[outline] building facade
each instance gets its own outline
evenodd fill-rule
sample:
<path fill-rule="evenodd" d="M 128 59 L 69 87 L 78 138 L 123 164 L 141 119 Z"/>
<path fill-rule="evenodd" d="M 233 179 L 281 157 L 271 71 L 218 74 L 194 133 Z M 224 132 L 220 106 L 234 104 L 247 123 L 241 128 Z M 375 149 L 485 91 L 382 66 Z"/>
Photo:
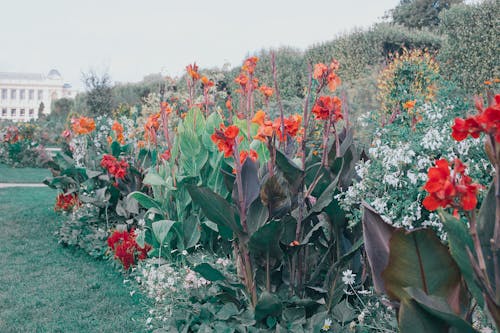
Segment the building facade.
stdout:
<path fill-rule="evenodd" d="M 46 75 L 35 73 L 16 73 L 0 72 L 0 120 L 5 119 L 16 121 L 29 121 L 33 119 L 37 119 L 41 114 L 50 114 L 52 102 L 60 98 L 74 98 L 76 92 L 71 89 L 71 85 L 64 82 L 60 74 L 57 70 L 53 69 Z"/>

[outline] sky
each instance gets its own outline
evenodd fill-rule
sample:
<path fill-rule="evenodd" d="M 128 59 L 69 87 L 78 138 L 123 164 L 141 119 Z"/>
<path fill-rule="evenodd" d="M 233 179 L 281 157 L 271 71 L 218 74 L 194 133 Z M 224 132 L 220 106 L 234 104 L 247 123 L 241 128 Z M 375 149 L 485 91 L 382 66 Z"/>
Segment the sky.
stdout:
<path fill-rule="evenodd" d="M 146 75 L 156 73 L 173 76 L 180 75 L 187 64 L 195 61 L 202 68 L 221 67 L 228 62 L 231 66 L 238 66 L 246 57 L 264 48 L 288 46 L 304 49 L 314 44 L 333 39 L 336 35 L 379 22 L 388 10 L 395 7 L 399 0 L 254 0 L 250 1 L 230 0 L 85 0 L 0 0 L 1 9 L 0 16 L 0 71 L 46 73 L 53 68 L 58 69 L 64 79 L 79 90 L 83 90 L 82 73 L 91 70 L 101 73 L 108 73 L 114 82 L 138 82 Z"/>

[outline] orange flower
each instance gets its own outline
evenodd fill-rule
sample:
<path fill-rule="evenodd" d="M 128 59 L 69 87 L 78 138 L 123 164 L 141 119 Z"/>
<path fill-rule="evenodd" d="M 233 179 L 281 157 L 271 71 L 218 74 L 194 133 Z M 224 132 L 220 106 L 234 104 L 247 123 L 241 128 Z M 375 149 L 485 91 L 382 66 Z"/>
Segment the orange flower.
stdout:
<path fill-rule="evenodd" d="M 414 108 L 416 103 L 416 100 L 410 100 L 408 101 L 403 104 L 403 108 L 407 110 Z"/>
<path fill-rule="evenodd" d="M 293 137 L 297 135 L 302 120 L 302 116 L 298 115 L 293 115 L 287 118 L 284 118 L 284 133 L 282 136 L 281 129 L 281 119 L 279 118 L 275 119 L 273 123 L 273 127 L 277 134 L 279 141 L 286 141 L 288 136 Z"/>
<path fill-rule="evenodd" d="M 198 66 L 194 62 L 192 66 L 191 64 L 186 67 L 186 70 L 188 74 L 192 79 L 194 81 L 196 81 L 200 79 L 200 75 L 198 72 Z"/>
<path fill-rule="evenodd" d="M 84 116 L 77 118 L 72 118 L 71 123 L 73 132 L 78 135 L 83 135 L 88 134 L 95 130 L 95 123 L 93 119 L 88 117 L 82 117 Z"/>
<path fill-rule="evenodd" d="M 226 105 L 225 103 L 227 109 L 231 111 L 233 110 L 231 97 L 228 97 L 226 101 Z"/>
<path fill-rule="evenodd" d="M 245 88 L 248 83 L 249 79 L 248 78 L 245 74 L 242 73 L 241 72 L 237 78 L 235 78 L 235 82 L 241 85 L 242 88 Z"/>
<path fill-rule="evenodd" d="M 172 112 L 172 108 L 170 107 L 169 103 L 164 101 L 165 102 L 161 102 L 160 106 L 161 108 L 161 112 L 163 112 L 167 114 L 170 114 Z"/>
<path fill-rule="evenodd" d="M 245 60 L 243 65 L 242 67 L 242 71 L 244 71 L 251 75 L 254 73 L 255 69 L 256 66 L 259 59 L 258 57 L 254 56 Z"/>
<path fill-rule="evenodd" d="M 266 99 L 270 98 L 273 94 L 274 91 L 273 88 L 263 85 L 259 87 L 259 91 L 263 94 Z"/>
<path fill-rule="evenodd" d="M 264 111 L 262 110 L 258 110 L 255 114 L 252 120 L 252 122 L 258 124 L 259 126 L 263 126 L 264 125 L 264 121 L 266 117 L 266 115 Z"/>
<path fill-rule="evenodd" d="M 112 126 L 112 130 L 116 132 L 123 132 L 124 128 L 123 127 L 118 121 L 114 121 L 113 125 Z"/>
<path fill-rule="evenodd" d="M 201 80 L 202 84 L 207 88 L 214 86 L 214 82 L 208 79 L 207 77 L 203 76 L 202 75 Z"/>
<path fill-rule="evenodd" d="M 215 129 L 215 132 L 211 136 L 212 141 L 217 145 L 219 151 L 224 152 L 224 157 L 231 157 L 234 153 L 234 147 L 236 143 L 236 138 L 239 132 L 239 127 L 232 125 L 227 127 L 226 128 L 222 122 L 219 129 Z"/>
<path fill-rule="evenodd" d="M 337 121 L 342 118 L 341 107 L 342 104 L 340 99 L 336 96 L 332 97 L 328 96 L 320 96 L 317 101 L 312 110 L 316 117 L 316 119 L 326 120 L 332 117 L 332 121 Z"/>
<path fill-rule="evenodd" d="M 258 154 L 255 150 L 251 149 L 250 150 L 249 152 L 244 150 L 243 149 L 240 153 L 240 164 L 243 165 L 248 156 L 250 157 L 252 161 L 256 162 L 258 159 Z"/>
<path fill-rule="evenodd" d="M 334 92 L 341 83 L 341 79 L 333 72 L 332 72 L 328 75 L 327 80 L 328 84 L 327 82 L 328 87 L 331 92 Z"/>
<path fill-rule="evenodd" d="M 113 140 L 111 136 L 107 136 L 107 139 L 108 145 L 111 145 L 113 141 Z"/>
<path fill-rule="evenodd" d="M 492 82 L 488 80 L 483 82 L 485 83 L 483 84 L 488 85 L 492 85 Z"/>
<path fill-rule="evenodd" d="M 328 68 L 325 64 L 321 63 L 317 63 L 319 64 L 315 64 L 314 68 L 313 77 L 314 79 L 318 80 L 320 79 L 327 74 L 328 70 Z"/>

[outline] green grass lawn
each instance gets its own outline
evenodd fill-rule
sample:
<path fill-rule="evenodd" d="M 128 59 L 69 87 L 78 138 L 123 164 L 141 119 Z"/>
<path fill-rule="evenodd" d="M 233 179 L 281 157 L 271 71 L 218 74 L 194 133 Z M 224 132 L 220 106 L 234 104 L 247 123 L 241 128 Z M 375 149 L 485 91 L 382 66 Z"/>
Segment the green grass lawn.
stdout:
<path fill-rule="evenodd" d="M 51 175 L 48 169 L 34 168 L 14 168 L 7 166 L 3 164 L 0 164 L 0 183 L 41 183 L 45 178 Z"/>
<path fill-rule="evenodd" d="M 105 261 L 96 261 L 82 251 L 61 246 L 54 235 L 58 225 L 58 216 L 53 210 L 55 191 L 48 188 L 9 188 L 0 190 L 0 229 L 0 286 L 0 332 L 141 332 L 145 329 L 146 310 L 145 301 L 141 295 L 135 294 L 132 298 L 123 283 L 123 275 L 115 270 Z"/>

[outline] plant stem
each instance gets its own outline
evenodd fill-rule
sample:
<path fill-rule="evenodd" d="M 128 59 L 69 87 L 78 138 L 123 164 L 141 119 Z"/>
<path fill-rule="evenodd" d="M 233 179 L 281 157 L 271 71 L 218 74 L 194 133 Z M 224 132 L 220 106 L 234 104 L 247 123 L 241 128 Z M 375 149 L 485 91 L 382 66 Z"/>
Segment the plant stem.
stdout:
<path fill-rule="evenodd" d="M 271 61 L 273 77 L 274 84 L 274 88 L 276 93 L 276 97 L 280 112 L 280 118 L 281 126 L 280 124 L 281 135 L 283 138 L 287 138 L 285 137 L 284 118 L 284 112 L 281 99 L 280 97 L 280 93 L 277 81 L 277 73 L 275 57 L 275 53 L 271 51 Z M 280 147 L 282 146 L 283 142 L 280 137 Z"/>
<path fill-rule="evenodd" d="M 269 293 L 271 291 L 270 282 L 270 262 L 269 251 L 267 251 L 266 254 L 266 288 Z"/>
<path fill-rule="evenodd" d="M 470 215 L 469 221 L 470 223 L 470 230 L 471 236 L 473 240 L 474 246 L 478 260 L 479 267 L 485 278 L 487 282 L 488 280 L 488 275 L 486 270 L 486 266 L 481 246 L 479 238 L 477 231 L 477 227 L 476 220 L 475 211 L 473 210 Z"/>

